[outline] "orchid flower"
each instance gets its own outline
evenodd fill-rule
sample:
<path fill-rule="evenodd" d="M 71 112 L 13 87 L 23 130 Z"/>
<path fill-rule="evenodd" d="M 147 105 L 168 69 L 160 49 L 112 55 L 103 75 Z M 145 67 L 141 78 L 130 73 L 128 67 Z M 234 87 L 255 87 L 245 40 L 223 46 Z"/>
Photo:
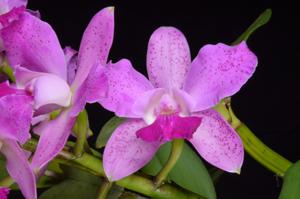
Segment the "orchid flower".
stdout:
<path fill-rule="evenodd" d="M 36 181 L 34 173 L 28 161 L 28 155 L 18 144 L 24 144 L 30 137 L 29 128 L 30 130 L 30 123 L 33 113 L 32 106 L 33 100 L 31 96 L 26 93 L 26 91 L 17 89 L 9 86 L 8 82 L 0 83 L 0 108 L 1 112 L 0 117 L 0 151 L 6 158 L 6 167 L 9 174 L 15 181 L 19 186 L 22 193 L 26 199 L 33 199 L 37 198 L 36 187 Z M 1 199 L 3 194 L 7 193 L 6 189 L 1 188 L 0 193 Z"/>
<path fill-rule="evenodd" d="M 185 37 L 180 31 L 172 27 L 161 27 L 153 33 L 148 44 L 147 61 L 147 69 L 150 81 L 134 69 L 128 60 L 123 60 L 107 66 L 105 72 L 108 79 L 108 89 L 107 98 L 100 100 L 101 105 L 107 109 L 114 112 L 117 116 L 129 118 L 114 131 L 106 146 L 103 159 L 105 173 L 110 180 L 114 181 L 130 175 L 141 168 L 150 161 L 162 143 L 175 139 L 185 139 L 189 141 L 203 158 L 213 165 L 228 172 L 239 172 L 243 161 L 244 152 L 241 140 L 234 130 L 217 112 L 212 109 L 220 100 L 236 93 L 251 76 L 255 70 L 257 63 L 257 58 L 248 48 L 244 41 L 235 46 L 230 46 L 220 43 L 216 45 L 206 45 L 199 52 L 195 59 L 191 62 L 189 47 Z"/>
<path fill-rule="evenodd" d="M 8 189 L 4 187 L 0 187 L 0 199 L 7 199 L 7 195 L 9 194 L 9 189 Z"/>
<path fill-rule="evenodd" d="M 27 4 L 27 0 L 0 0 L 0 17 L 1 15 L 0 22 L 0 29 L 1 29 L 11 22 L 11 21 L 15 19 L 18 14 L 15 13 L 23 12 L 24 11 Z M 3 49 L 1 38 L 0 39 L 0 68 L 4 60 Z"/>
<path fill-rule="evenodd" d="M 101 71 L 106 62 L 113 38 L 114 24 L 113 8 L 109 7 L 98 12 L 92 19 L 84 33 L 81 43 L 77 59 L 77 64 L 74 65 L 71 58 L 74 53 L 71 49 L 66 49 L 65 54 L 59 43 L 57 36 L 51 26 L 28 13 L 21 13 L 18 19 L 0 31 L 9 64 L 14 68 L 18 88 L 23 88 L 34 96 L 34 102 L 35 116 L 45 114 L 57 109 L 61 110 L 60 115 L 53 120 L 47 120 L 40 123 L 34 130 L 40 137 L 37 148 L 32 160 L 32 167 L 38 170 L 42 169 L 53 158 L 62 150 L 71 132 L 77 116 L 84 107 L 86 102 L 93 103 L 105 95 L 106 80 Z"/>

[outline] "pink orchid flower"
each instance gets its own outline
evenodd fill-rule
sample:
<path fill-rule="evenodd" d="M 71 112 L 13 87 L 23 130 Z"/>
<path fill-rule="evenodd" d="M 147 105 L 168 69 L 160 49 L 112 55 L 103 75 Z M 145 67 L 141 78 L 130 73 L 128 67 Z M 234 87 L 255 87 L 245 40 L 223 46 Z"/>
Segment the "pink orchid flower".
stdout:
<path fill-rule="evenodd" d="M 212 109 L 220 100 L 236 93 L 251 76 L 255 70 L 257 63 L 257 58 L 248 48 L 244 41 L 235 46 L 229 46 L 220 43 L 216 45 L 206 45 L 199 52 L 195 59 L 191 61 L 189 47 L 185 37 L 180 31 L 172 27 L 161 27 L 154 32 L 149 41 L 147 57 L 147 69 L 150 81 L 134 69 L 128 60 L 122 60 L 114 64 L 108 65 L 105 71 L 108 79 L 108 89 L 107 98 L 99 101 L 104 107 L 119 116 L 129 118 L 114 131 L 106 146 L 103 157 L 105 173 L 110 180 L 114 181 L 130 175 L 141 168 L 150 161 L 162 143 L 179 138 L 187 139 L 204 159 L 213 165 L 228 172 L 239 172 L 243 159 L 244 154 L 242 142 L 236 132 L 231 127 L 217 112 Z"/>
<path fill-rule="evenodd" d="M 32 97 L 27 94 L 24 90 L 20 90 L 9 86 L 8 82 L 4 82 L 0 84 L 0 108 L 1 112 L 0 117 L 0 151 L 6 158 L 6 167 L 9 174 L 15 181 L 19 186 L 22 193 L 26 199 L 33 199 L 37 198 L 36 187 L 36 181 L 35 176 L 32 170 L 28 161 L 28 154 L 20 147 L 19 143 L 24 144 L 30 137 L 29 128 L 30 130 L 30 122 L 33 114 L 32 105 L 33 101 Z M 0 188 L 0 198 L 6 198 L 5 193 L 8 193 L 6 189 Z"/>
<path fill-rule="evenodd" d="M 9 189 L 8 189 L 4 187 L 0 187 L 0 199 L 7 199 L 7 195 L 9 194 Z"/>
<path fill-rule="evenodd" d="M 74 53 L 71 49 L 66 49 L 65 54 L 59 43 L 58 39 L 54 31 L 49 24 L 46 23 L 26 12 L 21 13 L 18 19 L 0 31 L 0 37 L 2 38 L 6 55 L 10 65 L 14 68 L 17 86 L 24 89 L 33 95 L 34 101 L 35 116 L 47 113 L 58 108 L 62 110 L 60 114 L 55 120 L 47 120 L 40 123 L 34 130 L 40 137 L 37 148 L 32 160 L 32 167 L 35 169 L 41 169 L 62 150 L 71 132 L 77 116 L 84 107 L 86 102 L 92 103 L 104 96 L 106 91 L 105 78 L 102 74 L 102 68 L 106 63 L 109 51 L 112 44 L 114 28 L 114 19 L 113 8 L 109 7 L 98 12 L 93 18 L 84 32 L 79 51 L 76 64 L 74 64 L 71 58 Z"/>

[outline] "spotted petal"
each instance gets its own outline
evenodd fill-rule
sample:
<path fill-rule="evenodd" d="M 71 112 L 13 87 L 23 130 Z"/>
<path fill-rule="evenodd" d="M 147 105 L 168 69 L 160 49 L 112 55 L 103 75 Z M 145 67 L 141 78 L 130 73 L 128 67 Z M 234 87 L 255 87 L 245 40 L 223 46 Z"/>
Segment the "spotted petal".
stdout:
<path fill-rule="evenodd" d="M 0 108 L 1 112 L 0 121 L 0 139 L 10 139 L 18 141 L 23 144 L 31 137 L 29 131 L 31 119 L 33 114 L 32 107 L 32 98 L 26 95 L 12 94 L 4 96 L 0 97 Z"/>
<path fill-rule="evenodd" d="M 103 164 L 106 175 L 110 181 L 115 181 L 125 177 L 135 172 L 141 168 L 150 161 L 160 146 L 160 142 L 146 142 L 136 137 L 136 131 L 146 125 L 143 120 L 137 119 L 129 119 L 119 126 L 114 132 L 106 145 L 103 157 Z"/>
<path fill-rule="evenodd" d="M 38 126 L 34 131 L 41 135 L 36 151 L 33 157 L 31 165 L 35 169 L 41 169 L 61 151 L 66 143 L 76 119 L 75 117 L 70 117 L 70 110 L 64 110 L 56 119 L 49 121 L 45 121 Z"/>
<path fill-rule="evenodd" d="M 98 12 L 92 19 L 89 24 L 84 33 L 82 39 L 80 46 L 78 57 L 78 70 L 74 81 L 72 87 L 75 91 L 82 84 L 89 74 L 90 71 L 94 65 L 99 64 L 104 66 L 106 64 L 108 55 L 112 44 L 113 39 L 114 27 L 114 7 L 107 7 Z"/>
<path fill-rule="evenodd" d="M 63 51 L 60 45 L 57 37 L 50 25 L 46 23 L 26 12 L 24 12 L 17 21 L 4 28 L 0 31 L 7 57 L 9 62 L 12 67 L 19 65 L 33 71 L 51 73 L 56 75 L 65 80 L 67 79 L 66 63 Z"/>
<path fill-rule="evenodd" d="M 182 89 L 183 84 L 190 66 L 191 60 L 189 48 L 187 41 L 184 35 L 177 29 L 173 27 L 161 27 L 156 30 L 152 35 L 149 41 L 148 47 L 147 58 L 147 67 L 149 78 L 155 87 L 174 88 Z"/>
<path fill-rule="evenodd" d="M 144 93 L 154 88 L 149 81 L 141 74 L 134 69 L 131 64 L 128 60 L 123 59 L 118 62 L 114 64 L 111 63 L 106 66 L 104 71 L 108 81 L 108 88 L 107 95 L 105 99 L 99 100 L 99 103 L 105 108 L 111 111 L 115 112 L 116 115 L 123 117 L 141 117 L 135 114 L 134 105 L 137 100 L 141 99 L 141 97 L 145 98 Z"/>
<path fill-rule="evenodd" d="M 216 45 L 207 45 L 202 48 L 197 56 L 193 61 L 183 89 L 192 96 L 196 102 L 194 112 L 204 110 L 217 104 L 222 99 L 232 95 L 239 91 L 241 88 L 253 74 L 257 65 L 257 58 L 248 48 L 245 42 L 243 42 L 235 46 L 229 46 L 220 43 Z"/>
<path fill-rule="evenodd" d="M 0 151 L 3 153 L 6 158 L 6 167 L 9 174 L 17 183 L 22 193 L 26 199 L 35 199 L 37 198 L 36 187 L 36 181 L 35 176 L 31 168 L 27 159 L 27 155 L 15 141 L 8 139 L 4 139 L 6 140 L 2 140 L 3 144 Z"/>
<path fill-rule="evenodd" d="M 212 109 L 196 113 L 194 115 L 202 118 L 201 124 L 194 134 L 192 139 L 189 140 L 203 158 L 213 165 L 223 170 L 230 172 L 234 172 L 239 173 L 243 162 L 244 153 L 241 139 L 235 131 L 217 112 Z"/>

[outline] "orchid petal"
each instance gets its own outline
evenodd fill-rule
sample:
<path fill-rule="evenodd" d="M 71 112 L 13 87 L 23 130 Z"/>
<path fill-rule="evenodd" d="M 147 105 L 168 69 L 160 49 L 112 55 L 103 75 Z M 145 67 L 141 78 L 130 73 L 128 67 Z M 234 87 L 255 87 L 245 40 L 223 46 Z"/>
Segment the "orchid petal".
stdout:
<path fill-rule="evenodd" d="M 185 83 L 184 90 L 192 96 L 197 103 L 193 112 L 204 110 L 217 104 L 222 99 L 232 95 L 239 91 L 241 88 L 253 74 L 257 65 L 257 58 L 248 48 L 245 42 L 241 42 L 239 45 L 233 46 L 228 46 L 224 44 L 211 45 L 207 45 L 202 48 L 197 56 L 192 63 L 190 70 Z"/>
<path fill-rule="evenodd" d="M 76 91 L 73 98 L 72 107 L 72 111 L 71 115 L 75 117 L 76 116 L 83 110 L 86 103 L 93 103 L 98 101 L 102 99 L 106 96 L 108 86 L 107 83 L 107 78 L 104 73 L 103 67 L 100 65 L 96 65 L 91 69 L 90 73 L 87 78 L 84 82 Z"/>
<path fill-rule="evenodd" d="M 174 88 L 182 89 L 182 87 L 191 63 L 191 60 L 189 48 L 187 41 L 184 35 L 177 29 L 173 27 L 160 27 L 153 33 L 149 41 L 148 47 L 147 58 L 147 69 L 150 81 L 152 82 L 155 87 Z"/>
<path fill-rule="evenodd" d="M 99 100 L 99 103 L 105 108 L 111 111 L 115 112 L 115 114 L 121 117 L 140 117 L 135 114 L 133 108 L 132 108 L 136 101 L 142 97 L 145 92 L 154 88 L 149 81 L 141 74 L 134 69 L 131 64 L 129 60 L 123 59 L 118 62 L 114 64 L 108 64 L 105 68 L 105 75 L 107 76 L 108 84 L 108 90 L 105 99 Z"/>
<path fill-rule="evenodd" d="M 0 15 L 4 14 L 8 12 L 14 8 L 22 7 L 26 7 L 27 4 L 27 0 L 0 0 Z"/>
<path fill-rule="evenodd" d="M 141 168 L 150 161 L 160 146 L 160 142 L 146 142 L 136 137 L 136 131 L 146 126 L 143 120 L 137 119 L 129 119 L 120 125 L 114 132 L 107 143 L 104 151 L 103 160 L 103 164 L 106 175 L 110 181 L 115 181 L 125 177 L 135 172 Z"/>
<path fill-rule="evenodd" d="M 0 187 L 0 199 L 7 199 L 8 193 L 9 195 L 9 189 L 5 187 Z"/>
<path fill-rule="evenodd" d="M 21 94 L 26 95 L 26 92 L 25 91 L 20 89 L 16 89 L 16 88 L 8 84 L 10 83 L 7 81 L 0 83 L 0 97 L 7 95 L 16 94 Z"/>
<path fill-rule="evenodd" d="M 26 10 L 25 7 L 20 7 L 11 9 L 11 11 L 8 7 L 6 8 L 4 7 L 2 11 L 1 4 L 0 7 L 0 12 L 3 11 L 5 11 L 6 10 L 7 12 L 1 15 L 0 13 L 0 30 L 10 25 L 13 21 L 18 20 L 25 10 Z M 1 43 L 1 51 L 2 49 L 2 40 Z"/>
<path fill-rule="evenodd" d="M 114 27 L 114 7 L 107 7 L 98 12 L 91 20 L 83 35 L 79 51 L 78 58 L 78 69 L 77 74 L 73 83 L 72 87 L 75 91 L 82 84 L 88 75 L 92 67 L 96 64 L 100 64 L 104 66 L 106 64 L 108 56 L 112 43 L 113 39 Z"/>
<path fill-rule="evenodd" d="M 29 132 L 31 119 L 33 114 L 32 107 L 32 99 L 30 96 L 24 95 L 10 94 L 12 95 L 8 95 L 0 97 L 0 108 L 1 112 L 0 121 L 0 139 L 12 139 L 18 141 L 23 144 L 31 137 Z"/>
<path fill-rule="evenodd" d="M 61 106 L 66 107 L 70 105 L 71 99 L 72 94 L 69 86 L 66 81 L 55 75 L 47 73 L 35 72 L 21 67 L 17 67 L 15 74 L 17 81 L 18 87 L 24 88 L 28 90 L 33 93 L 35 103 L 33 108 L 38 109 L 47 105 L 53 105 L 53 104 Z"/>
<path fill-rule="evenodd" d="M 194 134 L 192 139 L 189 140 L 193 145 L 201 156 L 210 163 L 215 166 L 223 170 L 230 172 L 234 172 L 239 173 L 243 162 L 244 155 L 243 146 L 242 142 L 240 138 L 233 128 L 215 111 L 212 109 L 196 113 L 194 115 L 202 118 L 202 122 L 200 126 Z"/>
<path fill-rule="evenodd" d="M 34 131 L 41 135 L 39 141 L 37 148 L 32 160 L 32 168 L 40 170 L 61 151 L 66 143 L 68 138 L 71 133 L 71 131 L 76 120 L 76 117 L 70 117 L 70 109 L 64 111 L 55 119 L 50 121 L 46 121 L 42 122 L 39 126 L 34 129 Z"/>
<path fill-rule="evenodd" d="M 51 73 L 56 75 L 65 80 L 67 79 L 66 63 L 63 51 L 60 45 L 57 37 L 50 25 L 44 22 L 28 13 L 24 12 L 17 21 L 4 28 L 0 31 L 7 57 L 9 62 L 12 67 L 19 65 L 33 71 Z"/>
<path fill-rule="evenodd" d="M 181 117 L 175 114 L 170 114 L 172 115 L 159 115 L 153 124 L 150 125 L 146 127 L 140 129 L 136 132 L 137 137 L 141 138 L 144 140 L 149 142 L 165 140 L 163 141 L 169 141 L 173 139 L 191 139 L 193 134 L 199 126 L 201 122 L 201 118 L 197 117 Z"/>
<path fill-rule="evenodd" d="M 31 168 L 27 159 L 27 155 L 15 141 L 7 139 L 3 140 L 1 141 L 3 141 L 3 145 L 1 148 L 1 152 L 5 155 L 6 159 L 6 167 L 9 174 L 17 183 L 19 186 L 22 193 L 26 199 L 35 199 L 37 198 L 36 187 L 36 181 L 35 176 Z"/>
<path fill-rule="evenodd" d="M 77 58 L 77 51 L 76 51 L 70 47 L 66 47 L 64 50 L 66 62 L 67 64 L 67 81 L 70 86 L 73 82 L 75 78 L 77 69 L 78 69 Z"/>

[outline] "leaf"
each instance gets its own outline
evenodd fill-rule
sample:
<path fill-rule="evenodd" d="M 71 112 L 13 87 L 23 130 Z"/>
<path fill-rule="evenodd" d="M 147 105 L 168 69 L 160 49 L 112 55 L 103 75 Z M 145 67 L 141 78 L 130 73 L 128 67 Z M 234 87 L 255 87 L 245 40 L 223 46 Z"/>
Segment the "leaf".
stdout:
<path fill-rule="evenodd" d="M 280 199 L 299 199 L 300 197 L 300 160 L 299 160 L 291 166 L 287 171 L 284 176 L 284 181 L 281 192 L 279 198 Z"/>
<path fill-rule="evenodd" d="M 251 35 L 253 33 L 259 28 L 267 23 L 270 19 L 272 14 L 272 10 L 270 9 L 266 9 L 248 28 L 245 32 L 236 39 L 232 44 L 233 45 L 237 44 L 244 40 L 247 41 L 248 39 Z"/>
<path fill-rule="evenodd" d="M 65 175 L 67 179 L 45 191 L 38 199 L 54 199 L 52 198 L 61 199 L 72 199 L 93 198 L 97 198 L 99 189 L 102 183 L 102 179 L 89 173 L 76 168 L 71 167 L 67 166 L 61 165 L 61 169 L 63 170 Z M 124 189 L 118 186 L 114 185 L 113 186 L 108 195 L 108 199 L 112 199 L 117 198 L 121 195 Z"/>
<path fill-rule="evenodd" d="M 113 132 L 124 120 L 124 118 L 120 118 L 120 117 L 115 116 L 105 123 L 105 124 L 101 129 L 96 141 L 96 148 L 101 148 L 105 146 L 108 140 Z"/>
<path fill-rule="evenodd" d="M 172 170 L 169 174 L 169 178 L 177 184 L 182 187 L 195 193 L 205 197 L 209 199 L 215 199 L 216 195 L 213 183 L 208 172 L 206 168 L 199 157 L 189 145 L 185 143 L 183 149 L 181 156 Z M 163 145 L 159 150 L 155 156 L 151 161 L 146 167 L 141 170 L 150 175 L 156 175 L 160 170 L 167 160 L 169 156 L 171 148 L 171 144 L 170 142 Z"/>
<path fill-rule="evenodd" d="M 97 198 L 97 186 L 86 183 L 85 182 L 68 179 L 54 186 L 43 193 L 39 198 L 40 199 L 54 199 L 52 198 L 61 199 L 72 199 L 93 198 Z"/>

